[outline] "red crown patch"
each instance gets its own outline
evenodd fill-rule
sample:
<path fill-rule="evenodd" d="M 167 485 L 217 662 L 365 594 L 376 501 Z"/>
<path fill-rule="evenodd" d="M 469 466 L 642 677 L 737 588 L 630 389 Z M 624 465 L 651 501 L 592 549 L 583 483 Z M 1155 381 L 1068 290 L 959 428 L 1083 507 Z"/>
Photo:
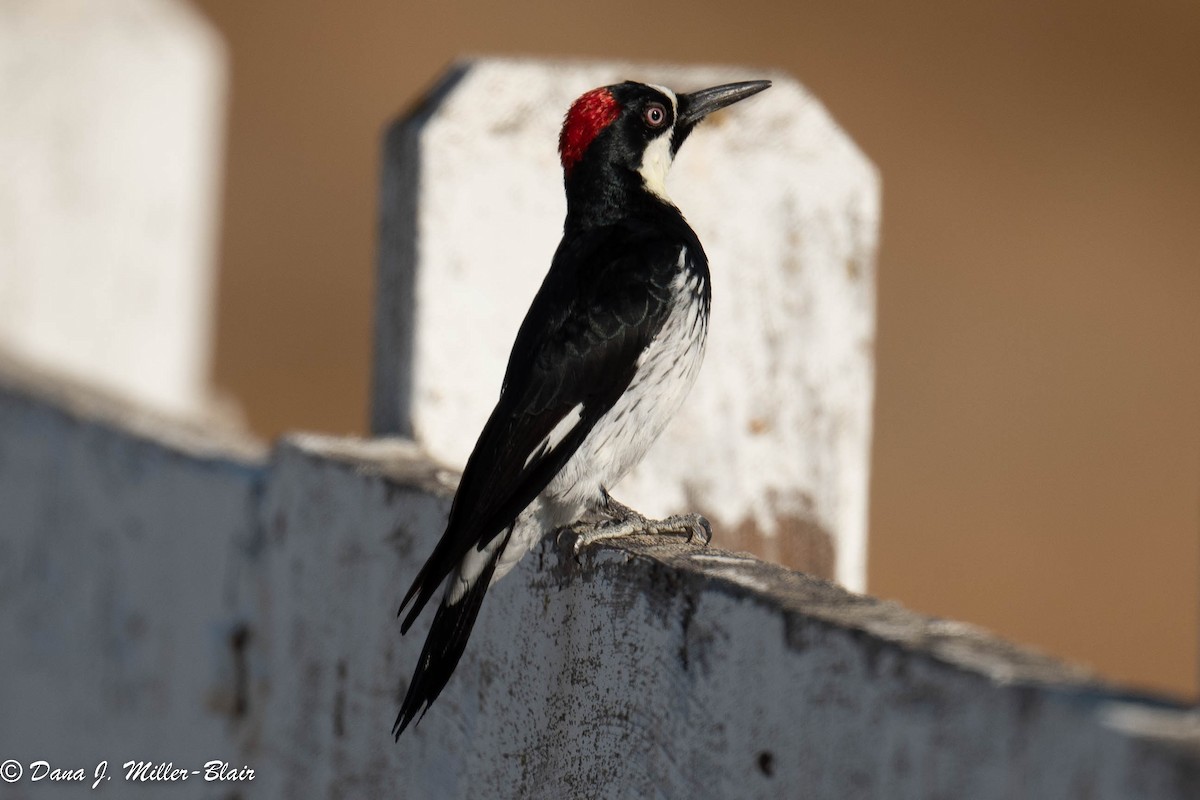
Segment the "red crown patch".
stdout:
<path fill-rule="evenodd" d="M 569 174 L 593 141 L 603 130 L 617 118 L 620 109 L 616 100 L 607 88 L 598 88 L 584 94 L 575 101 L 568 111 L 560 134 L 559 149 L 561 160 L 565 173 Z"/>

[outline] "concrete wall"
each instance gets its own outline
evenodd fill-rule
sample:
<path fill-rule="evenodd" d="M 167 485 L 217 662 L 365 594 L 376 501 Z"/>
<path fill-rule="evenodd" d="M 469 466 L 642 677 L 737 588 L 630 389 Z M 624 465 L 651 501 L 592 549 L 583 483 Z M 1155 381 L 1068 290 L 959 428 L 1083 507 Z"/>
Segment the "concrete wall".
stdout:
<path fill-rule="evenodd" d="M 560 797 L 1055 798 L 1195 798 L 1200 790 L 1200 720 L 1194 712 L 1096 683 L 1077 670 L 960 624 L 931 618 L 721 549 L 721 529 L 708 551 L 655 539 L 595 548 L 576 561 L 548 540 L 492 591 L 459 671 L 424 721 L 395 744 L 388 732 L 424 635 L 423 625 L 401 639 L 394 614 L 400 595 L 439 534 L 455 479 L 405 441 L 292 436 L 271 449 L 212 431 L 186 429 L 6 362 L 0 371 L 0 757 L 88 771 L 108 759 L 110 796 L 287 798 L 300 797 Z M 255 769 L 255 780 L 238 784 L 126 785 L 119 765 L 132 758 L 199 769 L 212 758 Z M 0 786 L 3 798 L 79 797 L 87 788 L 23 779 Z"/>

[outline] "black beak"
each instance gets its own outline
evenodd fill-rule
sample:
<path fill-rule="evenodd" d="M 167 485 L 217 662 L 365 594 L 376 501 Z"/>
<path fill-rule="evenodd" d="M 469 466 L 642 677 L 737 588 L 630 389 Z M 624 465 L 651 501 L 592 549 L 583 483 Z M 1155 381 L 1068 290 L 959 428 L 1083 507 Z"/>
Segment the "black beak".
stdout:
<path fill-rule="evenodd" d="M 695 126 L 708 115 L 713 112 L 763 91 L 772 85 L 768 79 L 727 84 L 709 88 L 677 96 L 678 110 L 672 141 L 672 150 L 676 152 Z"/>
<path fill-rule="evenodd" d="M 771 86 L 771 82 L 767 80 L 759 80 L 734 83 L 713 87 L 678 96 L 678 120 L 676 124 L 691 127 L 713 112 L 763 91 Z"/>

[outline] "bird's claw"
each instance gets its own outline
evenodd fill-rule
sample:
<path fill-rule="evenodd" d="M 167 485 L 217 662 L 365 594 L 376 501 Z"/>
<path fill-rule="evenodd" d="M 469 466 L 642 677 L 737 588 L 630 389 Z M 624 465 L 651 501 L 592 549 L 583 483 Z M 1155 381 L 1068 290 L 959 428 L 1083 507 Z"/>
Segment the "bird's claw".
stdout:
<path fill-rule="evenodd" d="M 656 532 L 667 535 L 680 535 L 685 536 L 688 543 L 699 542 L 699 546 L 706 547 L 710 543 L 712 536 L 711 524 L 704 516 L 697 514 L 689 514 L 671 518 L 663 521 L 662 525 Z"/>
<path fill-rule="evenodd" d="M 689 530 L 687 540 L 690 543 L 698 539 L 701 547 L 706 547 L 710 544 L 712 537 L 712 530 L 711 525 L 707 519 L 701 515 L 695 515 L 695 522 Z"/>
<path fill-rule="evenodd" d="M 585 543 L 582 533 L 582 527 L 578 522 L 576 524 L 559 529 L 556 536 L 556 543 L 559 548 L 565 550 L 569 548 L 578 563 L 580 553 Z"/>

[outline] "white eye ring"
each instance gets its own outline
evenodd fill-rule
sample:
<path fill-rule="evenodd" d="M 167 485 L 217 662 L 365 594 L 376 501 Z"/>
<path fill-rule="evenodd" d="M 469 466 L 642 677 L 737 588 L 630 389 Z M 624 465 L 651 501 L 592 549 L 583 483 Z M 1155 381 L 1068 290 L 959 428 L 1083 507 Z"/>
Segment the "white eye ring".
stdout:
<path fill-rule="evenodd" d="M 660 103 L 650 103 L 646 108 L 644 112 L 644 118 L 647 124 L 654 128 L 661 127 L 665 122 L 667 117 L 665 109 Z"/>

